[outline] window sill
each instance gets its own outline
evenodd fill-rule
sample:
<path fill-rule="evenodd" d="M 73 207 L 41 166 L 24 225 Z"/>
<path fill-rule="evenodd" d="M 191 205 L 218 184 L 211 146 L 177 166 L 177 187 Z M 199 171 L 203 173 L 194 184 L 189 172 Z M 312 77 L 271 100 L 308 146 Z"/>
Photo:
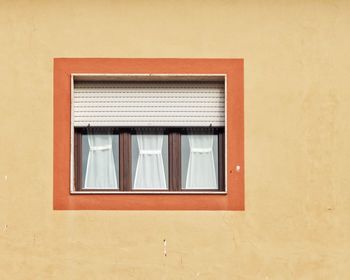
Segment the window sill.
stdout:
<path fill-rule="evenodd" d="M 214 190 L 200 191 L 185 190 L 179 191 L 148 191 L 141 190 L 137 191 L 137 190 L 131 191 L 127 191 L 105 190 L 98 191 L 94 190 L 85 190 L 83 191 L 72 191 L 69 193 L 73 195 L 100 194 L 122 195 L 126 194 L 131 195 L 129 194 L 136 195 L 142 194 L 153 195 L 186 195 L 190 194 L 199 195 L 203 194 L 208 195 L 208 194 L 213 195 L 227 195 L 227 191 L 218 191 Z"/>

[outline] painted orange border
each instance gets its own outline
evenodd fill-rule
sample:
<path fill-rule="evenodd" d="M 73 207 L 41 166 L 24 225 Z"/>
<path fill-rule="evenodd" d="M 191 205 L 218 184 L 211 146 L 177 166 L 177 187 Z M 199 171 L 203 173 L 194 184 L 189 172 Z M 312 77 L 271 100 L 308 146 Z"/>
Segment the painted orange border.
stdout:
<path fill-rule="evenodd" d="M 53 209 L 58 210 L 244 210 L 244 75 L 244 59 L 141 59 L 107 58 L 55 58 L 54 63 L 54 129 L 53 196 Z M 70 141 L 71 107 L 71 73 L 143 74 L 227 74 L 227 124 L 226 128 L 227 138 L 227 194 L 110 194 L 70 194 L 70 153 L 71 145 Z M 240 170 L 236 171 L 236 165 L 240 165 Z"/>

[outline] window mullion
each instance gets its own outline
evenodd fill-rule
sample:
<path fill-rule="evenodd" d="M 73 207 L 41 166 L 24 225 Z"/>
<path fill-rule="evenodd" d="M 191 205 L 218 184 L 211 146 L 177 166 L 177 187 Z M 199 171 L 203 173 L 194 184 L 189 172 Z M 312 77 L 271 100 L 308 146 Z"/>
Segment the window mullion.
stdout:
<path fill-rule="evenodd" d="M 178 132 L 170 132 L 169 135 L 169 190 L 172 191 L 181 191 L 181 134 Z"/>
<path fill-rule="evenodd" d="M 131 176 L 131 169 L 132 171 L 131 163 L 132 165 L 131 159 L 132 161 L 131 152 L 131 133 L 128 131 L 121 131 L 119 137 L 119 179 L 120 191 L 131 191 L 131 181 L 132 183 Z"/>

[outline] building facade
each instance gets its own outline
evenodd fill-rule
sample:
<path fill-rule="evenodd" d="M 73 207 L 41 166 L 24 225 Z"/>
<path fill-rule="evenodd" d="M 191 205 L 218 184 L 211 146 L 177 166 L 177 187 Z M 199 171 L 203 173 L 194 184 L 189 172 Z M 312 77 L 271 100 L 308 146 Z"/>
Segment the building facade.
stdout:
<path fill-rule="evenodd" d="M 292 1 L 288 3 L 252 1 L 56 1 L 0 1 L 0 95 L 1 132 L 0 141 L 0 279 L 310 279 L 350 279 L 349 253 L 350 231 L 349 112 L 350 100 L 348 78 L 350 41 L 347 36 L 350 25 L 350 4 L 346 1 Z M 54 58 L 181 58 L 185 59 L 244 58 L 244 178 L 245 182 L 244 211 L 153 210 L 54 210 Z"/>

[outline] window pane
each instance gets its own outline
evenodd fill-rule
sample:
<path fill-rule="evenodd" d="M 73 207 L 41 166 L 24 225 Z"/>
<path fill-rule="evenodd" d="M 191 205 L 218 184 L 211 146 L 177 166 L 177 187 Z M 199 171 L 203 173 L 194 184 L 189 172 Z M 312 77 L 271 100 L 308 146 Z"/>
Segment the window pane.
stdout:
<path fill-rule="evenodd" d="M 188 134 L 186 135 L 181 135 L 181 155 L 182 189 L 218 189 L 218 135 L 212 134 Z"/>
<path fill-rule="evenodd" d="M 136 134 L 132 134 L 132 189 L 144 189 L 148 190 L 155 189 L 168 189 L 168 136 L 160 133 L 144 133 L 143 132 Z"/>
<path fill-rule="evenodd" d="M 112 134 L 110 130 L 104 129 L 94 129 L 91 131 L 82 135 L 82 187 L 85 189 L 118 189 L 119 159 L 119 136 L 116 134 Z"/>

